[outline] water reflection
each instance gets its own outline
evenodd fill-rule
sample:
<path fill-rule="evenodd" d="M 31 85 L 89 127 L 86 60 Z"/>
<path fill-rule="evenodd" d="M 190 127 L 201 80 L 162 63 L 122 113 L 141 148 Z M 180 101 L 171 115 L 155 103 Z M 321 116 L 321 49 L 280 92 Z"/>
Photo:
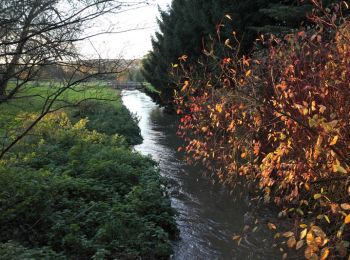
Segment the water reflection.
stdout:
<path fill-rule="evenodd" d="M 271 248 L 271 242 L 266 239 L 270 234 L 262 228 L 247 239 L 243 239 L 240 247 L 232 239 L 233 234 L 243 231 L 243 216 L 248 210 L 246 205 L 243 201 L 233 202 L 233 198 L 219 185 L 214 185 L 208 180 L 202 177 L 200 169 L 186 165 L 182 160 L 176 149 L 180 142 L 176 135 L 176 117 L 165 114 L 146 94 L 136 90 L 122 91 L 122 99 L 125 106 L 140 119 L 139 125 L 144 140 L 142 144 L 135 146 L 136 150 L 145 155 L 151 155 L 159 164 L 161 174 L 168 179 L 172 205 L 178 211 L 177 223 L 180 230 L 180 240 L 175 242 L 173 259 L 275 259 L 280 259 L 275 249 Z"/>

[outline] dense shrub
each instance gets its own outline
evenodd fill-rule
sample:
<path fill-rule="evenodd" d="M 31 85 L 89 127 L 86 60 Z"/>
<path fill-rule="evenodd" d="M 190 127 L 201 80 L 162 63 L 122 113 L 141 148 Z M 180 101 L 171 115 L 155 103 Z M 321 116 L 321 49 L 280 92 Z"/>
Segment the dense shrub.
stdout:
<path fill-rule="evenodd" d="M 169 199 L 166 196 L 162 180 L 152 160 L 132 151 L 125 139 L 118 135 L 109 135 L 88 130 L 86 126 L 88 120 L 82 119 L 73 125 L 64 111 L 49 115 L 7 155 L 6 159 L 0 162 L 0 188 L 0 259 L 11 259 L 12 255 L 24 259 L 42 258 L 49 259 L 98 259 L 135 258 L 139 256 L 146 258 L 167 258 L 171 251 L 170 238 L 176 235 L 176 227 Z"/>
<path fill-rule="evenodd" d="M 71 114 L 73 121 L 77 121 L 82 118 L 88 118 L 87 129 L 94 130 L 109 135 L 116 134 L 123 135 L 130 144 L 134 145 L 138 144 L 142 142 L 142 138 L 137 123 L 138 122 L 137 118 L 128 111 L 127 108 L 116 102 L 116 104 L 112 103 L 108 103 L 99 101 L 86 101 L 81 103 L 78 108 L 74 109 Z"/>
<path fill-rule="evenodd" d="M 20 245 L 16 243 L 10 242 L 6 243 L 0 243 L 0 255 L 1 259 L 21 260 L 34 259 L 60 260 L 64 260 L 67 259 L 67 258 L 60 254 L 58 254 L 53 251 L 49 248 L 48 247 L 34 248 L 27 248 Z"/>

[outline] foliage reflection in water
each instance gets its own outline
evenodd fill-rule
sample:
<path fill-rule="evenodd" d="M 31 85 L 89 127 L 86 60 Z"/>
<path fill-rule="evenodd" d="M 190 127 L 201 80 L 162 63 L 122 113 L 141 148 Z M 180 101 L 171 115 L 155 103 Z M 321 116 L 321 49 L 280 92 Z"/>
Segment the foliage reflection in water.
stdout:
<path fill-rule="evenodd" d="M 161 173 L 168 181 L 172 205 L 178 213 L 177 222 L 180 232 L 180 240 L 174 242 L 174 252 L 173 259 L 276 259 L 280 259 L 280 254 L 272 246 L 271 234 L 266 228 L 267 219 L 261 225 L 255 233 L 245 236 L 239 246 L 231 237 L 236 233 L 241 233 L 245 223 L 244 218 L 247 214 L 248 208 L 245 202 L 241 200 L 235 202 L 229 192 L 220 185 L 215 185 L 203 177 L 199 168 L 188 166 L 183 162 L 180 154 L 175 151 L 181 142 L 176 135 L 177 124 L 175 116 L 166 114 L 145 94 L 137 90 L 124 90 L 122 94 L 122 99 L 125 106 L 140 119 L 139 126 L 144 140 L 142 144 L 135 146 L 136 150 L 145 155 L 151 155 L 159 164 Z"/>

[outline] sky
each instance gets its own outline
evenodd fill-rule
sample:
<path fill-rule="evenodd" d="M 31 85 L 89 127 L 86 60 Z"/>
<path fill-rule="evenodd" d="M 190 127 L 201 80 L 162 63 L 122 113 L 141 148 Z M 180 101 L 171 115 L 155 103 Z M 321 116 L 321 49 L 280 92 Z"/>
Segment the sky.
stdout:
<path fill-rule="evenodd" d="M 151 38 L 158 28 L 156 20 L 159 15 L 158 6 L 163 10 L 167 10 L 167 7 L 171 4 L 171 0 L 150 0 L 150 4 L 140 8 L 122 13 L 105 16 L 97 21 L 95 23 L 88 33 L 92 33 L 113 28 L 112 31 L 124 31 L 129 29 L 133 29 L 127 32 L 103 35 L 95 37 L 81 43 L 78 47 L 84 56 L 88 58 L 109 58 L 107 59 L 124 58 L 129 59 L 142 58 L 152 48 L 151 43 Z M 137 29 L 139 28 L 147 28 L 145 29 Z"/>

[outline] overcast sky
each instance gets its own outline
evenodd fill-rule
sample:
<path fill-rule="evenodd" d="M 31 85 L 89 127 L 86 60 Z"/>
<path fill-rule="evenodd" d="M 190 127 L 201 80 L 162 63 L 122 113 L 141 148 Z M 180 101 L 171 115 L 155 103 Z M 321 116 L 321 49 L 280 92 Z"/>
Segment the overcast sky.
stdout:
<path fill-rule="evenodd" d="M 113 31 L 121 31 L 138 28 L 148 28 L 115 34 L 111 34 L 95 37 L 79 45 L 81 52 L 89 58 L 97 58 L 99 55 L 103 58 L 117 58 L 121 55 L 125 58 L 129 59 L 134 58 L 140 58 L 146 54 L 151 48 L 151 37 L 157 29 L 156 19 L 159 15 L 158 6 L 163 10 L 167 9 L 171 2 L 171 0 L 154 0 L 148 5 L 138 9 L 119 14 L 109 15 L 96 23 L 93 30 L 105 30 L 113 26 Z"/>

